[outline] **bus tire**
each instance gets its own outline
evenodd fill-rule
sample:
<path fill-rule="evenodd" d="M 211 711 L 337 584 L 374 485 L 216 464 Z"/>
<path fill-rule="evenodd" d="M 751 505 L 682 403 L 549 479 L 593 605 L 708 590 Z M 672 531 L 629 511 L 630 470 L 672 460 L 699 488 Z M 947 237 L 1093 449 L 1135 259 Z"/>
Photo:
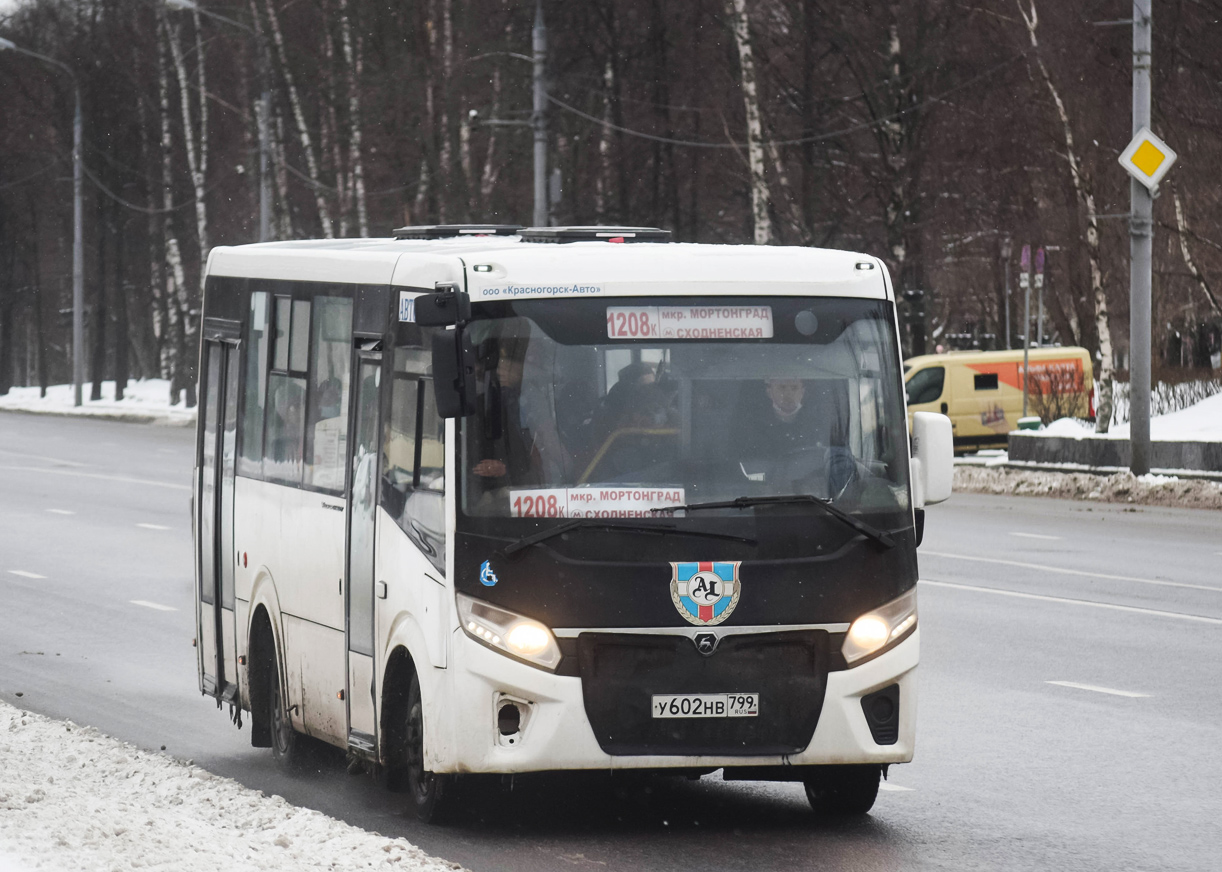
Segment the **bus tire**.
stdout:
<path fill-rule="evenodd" d="M 857 765 L 828 765 L 815 767 L 804 783 L 808 800 L 816 813 L 831 816 L 854 816 L 867 814 L 875 802 L 879 788 L 881 768 L 873 764 Z"/>
<path fill-rule="evenodd" d="M 418 677 L 413 670 L 408 694 L 405 719 L 402 782 L 417 818 L 426 823 L 440 824 L 451 820 L 458 802 L 454 776 L 429 772 L 424 766 L 424 723 L 421 691 Z"/>
<path fill-rule="evenodd" d="M 274 655 L 267 664 L 267 721 L 270 731 L 270 742 L 274 759 L 281 768 L 287 771 L 292 771 L 300 768 L 304 758 L 303 737 L 294 730 L 288 712 L 285 707 L 280 676 Z"/>

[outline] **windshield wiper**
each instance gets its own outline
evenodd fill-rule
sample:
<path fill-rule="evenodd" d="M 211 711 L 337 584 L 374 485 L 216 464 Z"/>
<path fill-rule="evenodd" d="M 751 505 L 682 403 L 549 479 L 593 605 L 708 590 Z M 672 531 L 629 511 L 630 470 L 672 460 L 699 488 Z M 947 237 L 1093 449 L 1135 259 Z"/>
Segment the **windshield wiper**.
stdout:
<path fill-rule="evenodd" d="M 758 544 L 756 540 L 751 538 L 708 531 L 682 529 L 673 524 L 633 524 L 611 523 L 595 519 L 579 518 L 519 539 L 505 547 L 502 553 L 507 556 L 544 541 L 576 529 L 591 529 L 614 530 L 662 535 L 673 534 L 721 539 L 741 542 L 754 546 Z"/>
<path fill-rule="evenodd" d="M 684 510 L 689 511 L 726 508 L 743 509 L 763 505 L 810 504 L 818 506 L 834 517 L 888 548 L 894 547 L 896 542 L 890 534 L 854 517 L 836 506 L 829 500 L 823 499 L 810 494 L 793 494 L 770 496 L 742 496 L 730 501 L 708 502 L 698 503 L 650 510 L 655 512 Z"/>

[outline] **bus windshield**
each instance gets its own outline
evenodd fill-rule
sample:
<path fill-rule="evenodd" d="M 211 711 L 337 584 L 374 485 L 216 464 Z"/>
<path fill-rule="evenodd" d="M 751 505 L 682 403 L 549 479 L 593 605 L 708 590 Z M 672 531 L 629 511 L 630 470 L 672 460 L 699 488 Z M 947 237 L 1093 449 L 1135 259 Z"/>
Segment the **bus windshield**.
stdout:
<path fill-rule="evenodd" d="M 682 504 L 807 493 L 855 514 L 896 514 L 908 510 L 907 450 L 892 306 L 882 301 L 834 298 L 714 298 L 668 297 L 513 301 L 477 304 L 469 330 L 478 358 L 476 415 L 462 421 L 461 462 L 462 514 L 490 518 L 655 518 Z M 788 511 L 796 515 L 810 510 L 795 503 Z M 734 508 L 699 514 L 733 515 Z"/>

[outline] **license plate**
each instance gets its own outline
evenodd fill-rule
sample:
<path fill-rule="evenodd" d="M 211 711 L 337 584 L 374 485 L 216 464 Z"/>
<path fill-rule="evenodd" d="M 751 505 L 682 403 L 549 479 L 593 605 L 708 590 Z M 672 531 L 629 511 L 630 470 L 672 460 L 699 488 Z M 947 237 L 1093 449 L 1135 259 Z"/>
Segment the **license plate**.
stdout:
<path fill-rule="evenodd" d="M 758 717 L 759 695 L 752 693 L 742 694 L 712 694 L 652 695 L 652 718 L 709 718 L 732 717 Z"/>

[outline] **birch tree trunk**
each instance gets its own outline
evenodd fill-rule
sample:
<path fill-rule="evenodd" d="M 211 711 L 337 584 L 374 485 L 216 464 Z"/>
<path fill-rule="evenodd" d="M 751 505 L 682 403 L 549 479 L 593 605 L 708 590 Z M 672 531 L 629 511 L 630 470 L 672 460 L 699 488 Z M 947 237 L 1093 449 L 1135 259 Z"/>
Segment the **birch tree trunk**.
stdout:
<path fill-rule="evenodd" d="M 1103 287 L 1097 212 L 1093 191 L 1089 180 L 1084 176 L 1075 147 L 1071 124 L 1064 104 L 1039 51 L 1039 45 L 1036 33 L 1038 18 L 1034 0 L 1029 0 L 1029 12 L 1023 8 L 1022 0 L 1015 1 L 1026 26 L 1037 64 L 1054 103 L 1062 125 L 1066 151 L 1065 155 L 1076 195 L 1086 214 L 1086 239 L 1094 304 L 1096 328 L 1101 359 L 1097 384 L 1099 399 L 1096 411 L 1096 431 L 1102 434 L 1109 431 L 1113 409 L 1112 389 L 1114 368 L 1114 360 L 1106 295 Z"/>
<path fill-rule="evenodd" d="M 440 123 L 441 142 L 439 153 L 439 169 L 440 179 L 439 200 L 440 217 L 442 224 L 446 222 L 449 202 L 454 196 L 453 149 L 450 113 L 452 108 L 453 96 L 453 55 L 454 49 L 453 26 L 453 0 L 440 0 L 442 16 L 442 85 L 441 90 Z"/>
<path fill-rule="evenodd" d="M 355 199 L 358 230 L 362 237 L 369 237 L 368 210 L 363 166 L 360 85 L 363 69 L 363 59 L 362 46 L 359 38 L 354 38 L 348 4 L 348 0 L 339 0 L 342 45 L 346 63 L 348 93 L 349 149 L 350 187 Z"/>
<path fill-rule="evenodd" d="M 203 50 L 197 18 L 196 23 L 196 34 L 199 83 L 198 87 L 200 120 L 198 143 L 196 138 L 192 114 L 191 93 L 186 65 L 178 28 L 166 21 L 166 12 L 159 10 L 163 20 L 163 26 L 170 46 L 179 88 L 184 141 L 189 173 L 192 181 L 197 235 L 200 263 L 200 279 L 199 288 L 202 295 L 202 281 L 209 244 L 207 210 L 205 197 L 207 156 L 207 108 Z"/>
<path fill-rule="evenodd" d="M 186 283 L 180 250 L 173 224 L 173 196 L 172 137 L 170 119 L 169 76 L 167 67 L 165 29 L 163 25 L 162 38 L 158 40 L 158 71 L 162 189 L 162 222 L 161 235 L 163 240 L 165 289 L 164 299 L 167 316 L 166 331 L 164 338 L 165 364 L 170 382 L 170 404 L 177 405 L 185 385 L 184 362 L 187 355 L 183 308 L 181 304 L 185 296 Z"/>
<path fill-rule="evenodd" d="M 314 195 L 323 236 L 332 239 L 334 235 L 330 212 L 320 180 L 319 162 L 305 116 L 302 103 L 288 59 L 282 32 L 273 0 L 265 0 L 269 25 L 284 79 L 300 141 L 307 164 L 308 175 Z"/>
<path fill-rule="evenodd" d="M 497 138 L 497 126 L 490 126 L 479 190 L 481 212 L 487 213 L 490 208 L 491 198 L 496 185 L 500 166 L 496 156 Z M 494 67 L 492 74 L 492 88 L 491 117 L 495 119 L 499 118 L 501 90 L 501 75 L 499 67 Z"/>
<path fill-rule="evenodd" d="M 773 241 L 773 232 L 769 211 L 770 195 L 765 175 L 764 150 L 762 143 L 762 127 L 747 7 L 747 0 L 725 0 L 726 11 L 731 21 L 740 62 L 743 98 L 747 124 L 748 144 L 748 161 L 751 180 L 752 210 L 755 244 L 766 245 Z"/>
<path fill-rule="evenodd" d="M 1185 210 L 1177 187 L 1172 180 L 1170 186 L 1173 196 L 1181 252 L 1184 263 L 1201 291 L 1216 314 L 1222 315 L 1222 307 L 1203 275 L 1199 270 L 1191 256 L 1188 241 L 1189 232 Z"/>
<path fill-rule="evenodd" d="M 157 362 L 156 369 L 141 362 L 142 376 L 147 377 L 155 372 L 161 378 L 169 378 L 170 373 L 165 339 L 166 333 L 167 314 L 165 310 L 165 262 L 158 244 L 160 231 L 155 186 L 150 185 L 147 190 L 147 230 L 149 269 L 149 283 L 153 300 L 151 312 L 151 325 Z M 150 123 L 144 101 L 137 101 L 138 116 L 142 133 L 141 140 L 145 165 L 152 165 L 161 161 L 155 161 L 154 154 L 159 152 L 160 138 Z"/>
<path fill-rule="evenodd" d="M 338 237 L 344 238 L 348 237 L 350 225 L 351 201 L 347 173 L 341 147 L 337 106 L 339 98 L 337 92 L 335 70 L 337 62 L 334 40 L 329 28 L 324 28 L 326 99 L 325 109 L 320 113 L 320 144 L 323 155 L 330 154 L 334 172 L 337 204 Z M 329 13 L 329 8 L 323 7 Z"/>
<path fill-rule="evenodd" d="M 599 135 L 598 148 L 599 165 L 595 183 L 595 211 L 600 223 L 606 219 L 608 194 L 611 186 L 611 137 L 612 109 L 615 80 L 614 66 L 609 58 L 604 66 L 603 85 L 604 83 L 602 125 Z"/>

